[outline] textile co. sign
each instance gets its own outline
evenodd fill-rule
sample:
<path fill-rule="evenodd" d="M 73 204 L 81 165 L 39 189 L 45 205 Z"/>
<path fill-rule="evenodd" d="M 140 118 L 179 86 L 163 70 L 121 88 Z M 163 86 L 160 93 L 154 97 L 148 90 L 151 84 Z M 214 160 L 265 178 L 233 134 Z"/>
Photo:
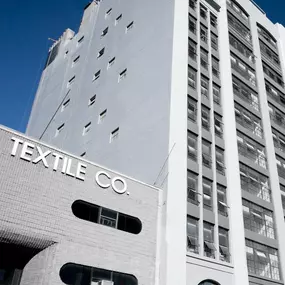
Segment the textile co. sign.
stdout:
<path fill-rule="evenodd" d="M 37 164 L 41 162 L 45 168 L 52 168 L 54 172 L 59 171 L 63 174 L 68 176 L 73 177 L 84 182 L 85 178 L 87 169 L 87 165 L 78 161 L 76 165 L 71 158 L 64 156 L 50 150 L 43 151 L 41 147 L 14 137 L 10 139 L 14 142 L 11 153 L 11 156 L 16 157 L 18 154 L 20 159 Z M 102 188 L 107 188 L 111 187 L 116 193 L 120 194 L 124 194 L 127 190 L 127 186 L 126 181 L 122 178 L 117 176 L 112 178 L 106 171 L 98 171 L 95 176 L 95 180 L 98 185 Z M 51 164 L 51 157 L 53 158 Z M 71 172 L 73 168 L 74 172 Z M 120 184 L 120 187 L 117 185 Z"/>

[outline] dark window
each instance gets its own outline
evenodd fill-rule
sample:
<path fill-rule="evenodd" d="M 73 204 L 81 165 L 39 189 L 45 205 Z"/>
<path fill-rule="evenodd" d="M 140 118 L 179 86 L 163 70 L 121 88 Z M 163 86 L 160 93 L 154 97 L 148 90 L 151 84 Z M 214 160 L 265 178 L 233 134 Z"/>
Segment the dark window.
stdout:
<path fill-rule="evenodd" d="M 71 263 L 66 263 L 60 270 L 60 277 L 63 283 L 70 285 L 87 285 L 96 283 L 103 280 L 113 281 L 114 285 L 137 285 L 138 283 L 137 279 L 132 275 L 127 274 L 93 267 L 82 265 Z"/>
<path fill-rule="evenodd" d="M 206 281 L 202 281 L 202 282 L 198 284 L 201 285 L 220 285 L 220 284 L 214 281 L 210 280 L 204 280 Z"/>
<path fill-rule="evenodd" d="M 142 226 L 141 222 L 138 218 L 134 217 L 121 213 L 93 204 L 81 200 L 77 200 L 72 204 L 72 208 L 73 214 L 77 217 L 81 219 L 111 227 L 124 231 L 134 234 L 138 234 L 141 232 Z"/>

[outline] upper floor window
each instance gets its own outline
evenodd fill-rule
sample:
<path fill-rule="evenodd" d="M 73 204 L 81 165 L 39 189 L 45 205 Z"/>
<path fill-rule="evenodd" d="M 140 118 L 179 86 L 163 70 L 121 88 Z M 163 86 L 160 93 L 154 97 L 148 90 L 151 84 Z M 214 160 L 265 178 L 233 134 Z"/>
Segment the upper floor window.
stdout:
<path fill-rule="evenodd" d="M 115 25 L 117 25 L 120 21 L 122 18 L 122 14 L 120 14 L 115 20 Z"/>
<path fill-rule="evenodd" d="M 207 99 L 209 95 L 209 79 L 203 75 L 201 73 L 201 95 L 205 96 Z"/>
<path fill-rule="evenodd" d="M 195 134 L 189 131 L 188 132 L 188 157 L 194 161 L 197 161 L 197 142 L 198 136 Z"/>
<path fill-rule="evenodd" d="M 95 102 L 96 98 L 96 94 L 94 95 L 89 99 L 88 106 L 92 106 Z"/>
<path fill-rule="evenodd" d="M 107 27 L 102 31 L 101 36 L 102 37 L 103 37 L 108 33 L 108 29 L 110 28 Z"/>
<path fill-rule="evenodd" d="M 284 159 L 280 156 L 276 155 L 276 161 L 277 165 L 278 175 L 284 179 L 285 179 L 285 159 Z"/>
<path fill-rule="evenodd" d="M 117 128 L 111 132 L 110 137 L 110 143 L 117 139 L 118 139 L 119 135 L 119 128 Z"/>
<path fill-rule="evenodd" d="M 219 86 L 213 82 L 212 85 L 213 95 L 213 99 L 214 103 L 219 104 L 217 105 L 221 105 L 221 101 L 220 86 Z"/>
<path fill-rule="evenodd" d="M 271 202 L 271 194 L 269 178 L 253 169 L 241 163 L 240 164 L 240 176 L 241 186 L 242 190 L 243 190 L 267 202 Z"/>
<path fill-rule="evenodd" d="M 194 17 L 189 14 L 188 17 L 188 26 L 190 31 L 194 34 L 196 34 L 196 27 L 197 21 Z"/>
<path fill-rule="evenodd" d="M 208 42 L 208 31 L 207 27 L 206 27 L 202 24 L 200 24 L 200 37 L 201 41 L 207 44 Z"/>
<path fill-rule="evenodd" d="M 212 56 L 212 72 L 213 76 L 217 77 L 218 79 L 219 77 L 219 60 Z"/>
<path fill-rule="evenodd" d="M 70 79 L 69 80 L 67 84 L 67 87 L 70 87 L 75 81 L 76 76 L 75 75 Z"/>
<path fill-rule="evenodd" d="M 215 35 L 215 34 L 211 32 L 211 45 L 212 49 L 213 49 L 217 51 L 218 49 L 218 36 Z"/>
<path fill-rule="evenodd" d="M 209 180 L 205 178 L 203 178 L 202 186 L 203 190 L 203 206 L 205 209 L 212 210 L 213 206 L 213 202 L 212 187 L 212 182 Z"/>
<path fill-rule="evenodd" d="M 193 9 L 193 10 L 197 10 L 196 9 L 197 0 L 189 0 L 189 7 Z"/>
<path fill-rule="evenodd" d="M 211 143 L 204 139 L 202 139 L 202 161 L 203 165 L 209 168 L 213 167 L 212 166 L 211 151 Z"/>
<path fill-rule="evenodd" d="M 91 222 L 114 228 L 120 230 L 134 234 L 139 234 L 142 229 L 142 223 L 138 218 L 125 214 L 106 208 L 80 200 L 76 200 L 72 205 L 72 211 L 75 216 L 81 219 Z"/>
<path fill-rule="evenodd" d="M 199 253 L 199 239 L 198 220 L 192 217 L 188 216 L 187 219 L 187 247 L 188 251 L 195 253 Z"/>
<path fill-rule="evenodd" d="M 278 125 L 283 128 L 285 128 L 285 113 L 284 113 L 279 109 L 275 107 L 275 106 L 268 102 L 268 108 L 270 117 L 272 121 Z"/>
<path fill-rule="evenodd" d="M 246 239 L 246 245 L 247 265 L 249 274 L 254 274 L 262 277 L 266 277 L 275 280 L 280 280 L 280 275 L 278 251 L 277 250 L 266 245 L 263 245 Z"/>
<path fill-rule="evenodd" d="M 234 12 L 238 14 L 238 15 L 242 17 L 241 18 L 247 22 L 249 21 L 249 17 L 248 15 L 242 7 L 235 1 L 231 0 L 227 0 L 227 5 L 232 8 Z"/>
<path fill-rule="evenodd" d="M 205 49 L 201 48 L 200 49 L 200 61 L 201 65 L 204 69 L 208 70 L 208 53 Z"/>
<path fill-rule="evenodd" d="M 263 66 L 263 69 L 264 73 L 268 76 L 279 85 L 283 88 L 284 88 L 284 83 L 282 77 L 282 75 L 278 73 L 270 67 L 266 63 L 262 62 Z"/>
<path fill-rule="evenodd" d="M 201 107 L 201 119 L 202 127 L 208 131 L 210 131 L 210 109 L 207 107 L 203 105 Z"/>
<path fill-rule="evenodd" d="M 217 172 L 221 174 L 221 175 L 225 175 L 225 171 L 224 156 L 224 150 L 216 146 L 216 168 Z"/>
<path fill-rule="evenodd" d="M 197 71 L 193 69 L 193 68 L 188 65 L 188 86 L 189 86 L 194 89 L 196 89 L 196 83 Z"/>
<path fill-rule="evenodd" d="M 188 56 L 193 60 L 196 62 L 197 54 L 197 46 L 196 42 L 195 42 L 189 38 L 188 39 Z"/>
<path fill-rule="evenodd" d="M 111 8 L 107 10 L 105 14 L 105 18 L 107 18 L 111 15 L 112 11 L 112 8 Z"/>
<path fill-rule="evenodd" d="M 251 34 L 249 29 L 241 22 L 230 13 L 228 11 L 227 17 L 228 15 L 228 22 L 230 27 L 243 38 L 251 44 Z"/>
<path fill-rule="evenodd" d="M 77 45 L 80 45 L 84 40 L 84 36 L 83 36 L 78 40 Z"/>
<path fill-rule="evenodd" d="M 265 44 L 260 40 L 259 42 L 260 44 L 261 53 L 269 60 L 274 64 L 278 66 L 279 68 L 280 66 L 280 62 L 278 54 L 272 50 Z"/>
<path fill-rule="evenodd" d="M 102 57 L 105 51 L 105 48 L 103 48 L 98 52 L 97 57 L 98 58 Z"/>
<path fill-rule="evenodd" d="M 127 74 L 127 69 L 125 69 L 121 72 L 120 72 L 118 81 L 120 82 L 121 81 L 126 78 Z"/>
<path fill-rule="evenodd" d="M 196 122 L 197 118 L 197 101 L 188 96 L 188 119 L 189 119 L 194 122 Z"/>
<path fill-rule="evenodd" d="M 215 15 L 210 12 L 210 22 L 212 27 L 217 28 L 217 17 Z"/>
<path fill-rule="evenodd" d="M 90 122 L 84 126 L 82 135 L 85 135 L 90 131 L 91 127 L 91 122 Z"/>
<path fill-rule="evenodd" d="M 126 32 L 128 32 L 134 27 L 134 23 L 132 20 L 132 22 L 128 24 L 126 28 Z"/>
<path fill-rule="evenodd" d="M 219 184 L 217 184 L 217 199 L 218 213 L 224 216 L 228 216 L 228 207 L 227 202 L 226 187 Z"/>
<path fill-rule="evenodd" d="M 216 249 L 214 245 L 214 225 L 211 224 L 207 222 L 204 222 L 203 224 L 204 242 L 204 256 L 210 257 L 211 258 L 215 258 L 215 253 Z"/>
<path fill-rule="evenodd" d="M 273 216 L 273 212 L 270 211 L 251 202 L 244 199 L 242 201 L 243 206 L 243 210 L 244 228 L 269 238 L 273 239 L 275 238 L 275 234 Z"/>
<path fill-rule="evenodd" d="M 60 133 L 61 132 L 63 131 L 65 124 L 64 123 L 60 125 L 56 130 L 55 137 L 57 137 Z"/>
<path fill-rule="evenodd" d="M 70 103 L 70 99 L 68 99 L 62 104 L 61 111 L 63 111 L 67 108 Z"/>
<path fill-rule="evenodd" d="M 93 81 L 98 80 L 100 76 L 101 72 L 101 70 L 97 71 L 93 76 Z"/>
<path fill-rule="evenodd" d="M 229 231 L 223 228 L 219 227 L 219 244 L 220 260 L 223 261 L 229 262 L 230 260 L 229 243 L 228 232 Z"/>
<path fill-rule="evenodd" d="M 258 34 L 264 38 L 267 42 L 268 43 L 272 45 L 273 47 L 277 48 L 277 42 L 275 38 L 263 27 L 258 23 L 257 22 L 257 26 Z"/>
<path fill-rule="evenodd" d="M 188 170 L 187 173 L 187 201 L 193 204 L 197 205 L 199 204 L 198 193 L 198 175 Z"/>
<path fill-rule="evenodd" d="M 221 138 L 223 137 L 223 129 L 222 116 L 218 115 L 220 114 L 214 113 L 214 121 L 215 135 L 216 135 Z"/>
<path fill-rule="evenodd" d="M 285 95 L 278 90 L 274 87 L 269 82 L 265 80 L 265 86 L 267 95 L 271 97 L 274 100 L 280 104 L 284 107 L 285 107 Z"/>
<path fill-rule="evenodd" d="M 272 135 L 275 148 L 276 148 L 282 151 L 283 152 L 285 152 L 285 136 L 281 133 L 273 128 L 272 129 Z"/>
<path fill-rule="evenodd" d="M 207 8 L 201 4 L 200 5 L 200 14 L 201 18 L 205 19 L 206 21 L 207 19 Z"/>

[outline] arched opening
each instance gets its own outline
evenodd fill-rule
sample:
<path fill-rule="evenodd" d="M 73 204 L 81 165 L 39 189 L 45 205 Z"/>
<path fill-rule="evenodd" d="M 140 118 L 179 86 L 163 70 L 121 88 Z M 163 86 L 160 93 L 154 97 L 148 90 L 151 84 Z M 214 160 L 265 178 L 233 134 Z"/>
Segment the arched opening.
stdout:
<path fill-rule="evenodd" d="M 201 282 L 200 281 L 199 285 L 221 285 L 217 282 L 212 280 L 205 280 Z"/>

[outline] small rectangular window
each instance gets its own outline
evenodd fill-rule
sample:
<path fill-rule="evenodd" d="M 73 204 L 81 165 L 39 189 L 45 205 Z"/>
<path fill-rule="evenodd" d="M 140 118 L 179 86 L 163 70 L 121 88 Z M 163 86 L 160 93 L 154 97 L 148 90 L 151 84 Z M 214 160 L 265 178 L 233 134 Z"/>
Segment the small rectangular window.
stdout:
<path fill-rule="evenodd" d="M 194 161 L 197 161 L 197 139 L 198 139 L 197 135 L 189 131 L 188 132 L 188 158 L 189 158 Z"/>
<path fill-rule="evenodd" d="M 220 260 L 222 261 L 229 262 L 230 260 L 230 256 L 229 247 L 228 230 L 224 229 L 220 227 L 219 228 L 219 244 Z"/>
<path fill-rule="evenodd" d="M 104 110 L 104 111 L 100 113 L 98 123 L 101 124 L 105 118 L 107 114 L 107 109 Z"/>
<path fill-rule="evenodd" d="M 91 122 L 90 122 L 84 126 L 82 135 L 85 135 L 90 131 L 91 127 Z"/>
<path fill-rule="evenodd" d="M 75 74 L 68 82 L 67 87 L 70 87 L 75 81 Z"/>
<path fill-rule="evenodd" d="M 196 89 L 196 83 L 197 71 L 192 68 L 188 65 L 188 86 L 189 86 L 194 89 Z"/>
<path fill-rule="evenodd" d="M 198 220 L 189 216 L 187 218 L 187 247 L 188 251 L 195 253 L 199 253 L 199 235 L 198 224 Z"/>
<path fill-rule="evenodd" d="M 197 205 L 199 204 L 198 195 L 198 175 L 188 170 L 187 173 L 187 201 L 190 203 Z"/>
<path fill-rule="evenodd" d="M 212 190 L 212 182 L 209 180 L 205 178 L 203 178 L 203 184 L 202 182 L 203 190 L 203 207 L 208 210 L 212 210 L 213 203 Z"/>
<path fill-rule="evenodd" d="M 84 39 L 84 36 L 82 36 L 78 41 L 77 43 L 78 45 L 82 43 Z"/>
<path fill-rule="evenodd" d="M 56 138 L 60 133 L 60 131 L 61 133 L 64 128 L 65 123 L 64 125 L 64 123 L 58 127 L 56 131 L 55 136 Z"/>
<path fill-rule="evenodd" d="M 74 59 L 72 63 L 72 67 L 78 63 L 80 58 L 80 55 L 78 56 Z"/>
<path fill-rule="evenodd" d="M 110 137 L 110 143 L 117 139 L 118 139 L 119 135 L 119 128 L 116 128 L 115 130 L 111 132 Z"/>
<path fill-rule="evenodd" d="M 210 22 L 212 27 L 217 28 L 217 17 L 211 13 L 210 14 Z"/>
<path fill-rule="evenodd" d="M 112 8 L 110 8 L 110 9 L 106 11 L 105 16 L 105 18 L 107 18 L 111 15 L 112 11 Z"/>
<path fill-rule="evenodd" d="M 101 70 L 97 71 L 93 76 L 93 81 L 97 80 L 98 79 L 99 79 L 101 71 Z"/>
<path fill-rule="evenodd" d="M 119 82 L 124 79 L 127 75 L 127 69 L 124 69 L 119 75 L 119 81 L 118 79 Z"/>
<path fill-rule="evenodd" d="M 86 152 L 84 152 L 79 156 L 83 158 L 86 156 Z"/>
<path fill-rule="evenodd" d="M 61 111 L 65 111 L 64 110 L 69 104 L 70 103 L 70 99 L 67 99 L 62 105 Z"/>
<path fill-rule="evenodd" d="M 103 56 L 105 49 L 106 48 L 103 48 L 98 52 L 97 57 L 98 58 L 99 58 Z"/>
<path fill-rule="evenodd" d="M 109 69 L 115 62 L 115 57 L 113 57 L 108 63 L 107 69 Z"/>
<path fill-rule="evenodd" d="M 126 32 L 127 32 L 133 28 L 134 24 L 133 20 L 132 22 L 128 24 L 126 28 Z"/>
<path fill-rule="evenodd" d="M 94 95 L 89 99 L 88 106 L 91 106 L 95 103 L 96 99 L 96 94 Z"/>
<path fill-rule="evenodd" d="M 226 187 L 223 186 L 219 184 L 217 184 L 217 193 L 218 213 L 224 216 L 227 216 L 228 214 L 227 198 L 226 195 Z"/>
<path fill-rule="evenodd" d="M 207 17 L 207 8 L 200 4 L 200 14 L 201 18 L 205 19 L 206 21 Z"/>
<path fill-rule="evenodd" d="M 209 92 L 209 82 L 208 78 L 204 77 L 206 76 L 201 75 L 201 95 L 206 96 L 204 97 L 208 98 Z"/>
<path fill-rule="evenodd" d="M 108 27 L 104 29 L 101 34 L 101 37 L 104 37 L 108 32 Z"/>
<path fill-rule="evenodd" d="M 122 14 L 121 14 L 116 18 L 115 23 L 116 26 L 122 18 Z"/>
<path fill-rule="evenodd" d="M 214 245 L 214 225 L 213 225 L 209 223 L 205 222 L 203 223 L 204 243 L 204 256 L 210 257 L 211 258 L 215 258 L 215 253 L 216 249 Z"/>

